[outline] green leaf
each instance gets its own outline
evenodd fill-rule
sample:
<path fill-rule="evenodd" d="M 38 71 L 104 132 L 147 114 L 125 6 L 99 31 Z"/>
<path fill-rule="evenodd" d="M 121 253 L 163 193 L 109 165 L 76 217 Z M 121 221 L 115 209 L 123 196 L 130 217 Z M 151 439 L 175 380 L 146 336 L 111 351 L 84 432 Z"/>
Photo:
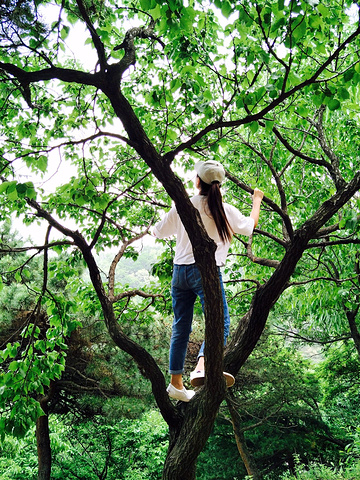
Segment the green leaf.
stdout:
<path fill-rule="evenodd" d="M 269 97 L 273 99 L 277 98 L 278 94 L 277 90 L 275 89 L 271 90 L 269 93 Z"/>
<path fill-rule="evenodd" d="M 338 89 L 337 93 L 338 97 L 342 100 L 346 100 L 350 98 L 350 95 L 347 89 L 343 87 L 342 87 Z"/>
<path fill-rule="evenodd" d="M 333 111 L 339 109 L 341 105 L 339 100 L 337 99 L 331 99 L 327 104 L 329 110 Z"/>
<path fill-rule="evenodd" d="M 6 192 L 6 191 L 8 187 L 11 182 L 8 182 L 6 181 L 1 184 L 0 185 L 0 194 Z"/>
<path fill-rule="evenodd" d="M 315 95 L 314 95 L 313 99 L 314 105 L 318 107 L 322 105 L 324 100 L 325 95 L 323 94 L 317 94 Z"/>
<path fill-rule="evenodd" d="M 307 27 L 306 17 L 305 16 L 299 15 L 296 19 L 293 26 L 293 36 L 296 40 L 303 39 L 306 33 Z"/>
<path fill-rule="evenodd" d="M 233 11 L 233 8 L 231 4 L 228 0 L 222 0 L 221 5 L 221 11 L 225 18 L 229 18 L 229 17 Z"/>
<path fill-rule="evenodd" d="M 265 131 L 267 134 L 272 132 L 274 125 L 274 121 L 271 121 L 265 120 Z"/>
<path fill-rule="evenodd" d="M 149 12 L 155 21 L 162 17 L 160 5 L 158 4 L 156 4 L 155 8 L 151 9 Z"/>
<path fill-rule="evenodd" d="M 40 155 L 42 156 L 38 157 L 36 164 L 37 168 L 39 168 L 39 170 L 45 173 L 47 169 L 48 162 L 48 158 L 44 155 Z"/>
<path fill-rule="evenodd" d="M 330 12 L 328 8 L 322 4 L 320 2 L 319 5 L 317 7 L 318 10 L 323 17 L 328 17 L 330 16 Z"/>
<path fill-rule="evenodd" d="M 350 68 L 345 72 L 344 77 L 345 82 L 348 82 L 352 80 L 355 74 L 355 70 L 354 68 Z"/>
<path fill-rule="evenodd" d="M 9 365 L 9 370 L 13 372 L 17 370 L 18 368 L 18 362 L 16 361 L 12 361 Z"/>
<path fill-rule="evenodd" d="M 39 350 L 43 353 L 47 352 L 46 351 L 46 342 L 43 340 L 37 340 L 34 345 L 34 349 L 35 348 Z"/>
<path fill-rule="evenodd" d="M 254 134 L 258 131 L 259 127 L 259 123 L 256 121 L 252 122 L 251 122 L 249 126 L 252 133 Z"/>
<path fill-rule="evenodd" d="M 27 186 L 26 195 L 29 199 L 36 199 L 37 195 L 33 184 L 32 182 L 27 182 L 25 185 Z"/>
<path fill-rule="evenodd" d="M 62 40 L 64 40 L 68 37 L 70 29 L 71 28 L 65 25 L 63 25 L 62 29 L 60 31 L 60 35 Z"/>
<path fill-rule="evenodd" d="M 304 117 L 307 117 L 309 115 L 310 111 L 307 107 L 303 105 L 299 105 L 296 109 L 296 112 L 300 115 Z"/>
<path fill-rule="evenodd" d="M 179 136 L 178 132 L 172 130 L 168 130 L 167 133 L 167 137 L 172 140 L 175 140 L 179 138 Z"/>
<path fill-rule="evenodd" d="M 16 190 L 18 195 L 20 198 L 25 196 L 27 190 L 27 186 L 24 184 L 18 183 L 16 186 Z"/>

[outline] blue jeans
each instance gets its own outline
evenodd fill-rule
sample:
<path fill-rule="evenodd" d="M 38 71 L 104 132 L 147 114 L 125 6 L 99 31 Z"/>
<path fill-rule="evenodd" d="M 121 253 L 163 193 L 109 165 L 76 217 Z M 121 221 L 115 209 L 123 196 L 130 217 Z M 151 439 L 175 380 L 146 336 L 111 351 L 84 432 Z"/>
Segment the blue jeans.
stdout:
<path fill-rule="evenodd" d="M 183 373 L 186 353 L 190 334 L 192 330 L 193 311 L 196 298 L 199 296 L 204 312 L 204 297 L 200 273 L 196 265 L 193 264 L 189 265 L 174 265 L 171 289 L 173 311 L 174 315 L 170 345 L 169 366 L 169 374 L 179 374 Z M 218 267 L 224 310 L 224 346 L 229 334 L 230 320 L 220 268 Z M 198 357 L 204 356 L 204 342 L 200 349 Z"/>

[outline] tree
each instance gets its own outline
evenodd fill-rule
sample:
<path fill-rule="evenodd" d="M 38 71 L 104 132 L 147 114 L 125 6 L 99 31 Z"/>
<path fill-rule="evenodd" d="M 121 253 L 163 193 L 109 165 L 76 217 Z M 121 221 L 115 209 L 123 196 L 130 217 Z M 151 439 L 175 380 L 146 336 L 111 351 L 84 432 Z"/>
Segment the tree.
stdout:
<path fill-rule="evenodd" d="M 194 479 L 196 459 L 209 435 L 226 390 L 222 377 L 223 366 L 235 376 L 254 348 L 264 328 L 270 311 L 301 266 L 303 254 L 337 235 L 340 244 L 359 244 L 358 231 L 349 231 L 336 217 L 345 205 L 353 209 L 360 182 L 357 157 L 351 157 L 351 149 L 339 152 L 331 141 L 338 112 L 356 120 L 360 65 L 357 56 L 360 30 L 355 2 L 299 0 L 260 3 L 245 1 L 240 4 L 217 0 L 211 4 L 148 0 L 120 5 L 109 1 L 98 3 L 80 0 L 63 2 L 50 10 L 48 1 L 26 3 L 34 14 L 48 16 L 48 26 L 44 30 L 14 21 L 8 34 L 3 31 L 1 53 L 2 136 L 6 139 L 1 149 L 3 214 L 23 215 L 27 224 L 39 218 L 64 236 L 56 242 L 47 237 L 44 245 L 36 247 L 39 253 L 55 248 L 67 249 L 84 260 L 110 336 L 119 348 L 130 354 L 151 383 L 156 402 L 170 429 L 170 444 L 162 478 Z M 152 355 L 121 330 L 121 318 L 135 295 L 152 304 L 158 297 L 151 291 L 120 289 L 114 284 L 115 269 L 132 243 L 146 234 L 153 218 L 169 203 L 169 196 L 175 203 L 191 241 L 202 278 L 205 297 L 205 326 L 207 375 L 205 385 L 185 410 L 172 405 L 165 391 L 165 378 Z M 209 239 L 179 177 L 191 169 L 195 158 L 222 158 L 228 171 L 229 196 L 246 211 L 247 196 L 256 180 L 266 191 L 264 222 L 246 246 L 246 258 L 238 257 L 254 287 L 223 359 L 221 297 L 214 258 L 215 244 Z M 58 187 L 56 194 L 44 194 L 33 182 L 19 178 L 18 165 L 24 164 L 36 172 L 46 172 L 57 150 L 77 171 L 76 175 Z M 90 71 L 80 67 L 69 53 L 68 35 L 81 24 L 87 33 L 77 34 L 97 52 Z M 121 245 L 104 281 L 92 253 L 120 241 Z M 59 312 L 56 302 L 50 309 L 54 319 L 66 326 L 76 305 Z M 50 301 L 44 287 L 41 301 Z M 244 255 L 238 248 L 234 246 L 234 255 Z M 240 279 L 233 270 L 234 283 Z M 77 227 L 71 228 L 70 217 Z"/>

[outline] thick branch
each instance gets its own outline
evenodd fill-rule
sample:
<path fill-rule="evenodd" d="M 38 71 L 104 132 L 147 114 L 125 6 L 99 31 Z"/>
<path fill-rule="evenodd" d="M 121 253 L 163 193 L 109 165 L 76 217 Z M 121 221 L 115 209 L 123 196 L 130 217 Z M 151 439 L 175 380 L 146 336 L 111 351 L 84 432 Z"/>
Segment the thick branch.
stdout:
<path fill-rule="evenodd" d="M 260 265 L 276 268 L 279 266 L 280 262 L 277 260 L 273 260 L 265 258 L 261 258 L 257 257 L 253 254 L 252 249 L 253 236 L 251 235 L 248 242 L 247 247 L 247 255 L 248 257 L 251 261 Z"/>
<path fill-rule="evenodd" d="M 322 241 L 318 243 L 309 243 L 306 247 L 306 249 L 317 248 L 323 248 L 328 246 L 343 245 L 347 245 L 351 244 L 356 245 L 360 245 L 360 239 L 353 239 L 347 238 L 349 239 L 342 239 L 331 241 Z"/>
<path fill-rule="evenodd" d="M 43 81 L 57 79 L 65 82 L 82 84 L 87 85 L 92 85 L 99 88 L 102 84 L 103 75 L 101 71 L 94 74 L 72 69 L 55 67 L 29 72 L 22 69 L 13 64 L 0 62 L 0 69 L 6 71 L 19 80 L 21 84 L 26 85 Z"/>
<path fill-rule="evenodd" d="M 159 38 L 154 35 L 154 31 L 155 23 L 151 16 L 151 21 L 147 27 L 136 27 L 131 29 L 126 32 L 125 37 L 122 43 L 114 48 L 114 51 L 121 49 L 124 49 L 124 56 L 116 66 L 116 70 L 120 81 L 123 74 L 130 66 L 135 64 L 136 60 L 136 51 L 134 42 L 135 38 L 150 38 L 155 39 L 160 42 L 163 47 L 164 45 Z"/>
<path fill-rule="evenodd" d="M 153 298 L 151 299 L 163 297 L 162 296 L 161 294 L 151 294 L 138 289 L 134 290 L 126 291 L 119 294 L 113 296 L 113 297 L 109 299 L 114 303 L 124 298 L 129 297 L 139 296 L 143 298 Z"/>
<path fill-rule="evenodd" d="M 331 168 L 331 164 L 323 159 L 319 159 L 312 157 L 309 156 L 303 153 L 299 150 L 293 147 L 282 135 L 279 130 L 275 127 L 274 126 L 272 130 L 276 136 L 279 140 L 285 147 L 288 151 L 297 157 L 305 160 L 311 163 L 322 166 L 329 170 L 330 172 Z"/>

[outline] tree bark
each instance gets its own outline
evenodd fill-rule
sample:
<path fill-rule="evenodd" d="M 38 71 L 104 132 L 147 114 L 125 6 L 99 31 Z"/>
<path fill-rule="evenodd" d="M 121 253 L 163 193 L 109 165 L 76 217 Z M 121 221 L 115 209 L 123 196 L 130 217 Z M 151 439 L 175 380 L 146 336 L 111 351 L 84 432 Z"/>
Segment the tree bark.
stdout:
<path fill-rule="evenodd" d="M 40 404 L 45 414 L 38 418 L 36 424 L 36 439 L 37 443 L 38 465 L 38 480 L 50 480 L 51 476 L 51 450 L 49 430 L 48 403 L 47 397 L 40 400 Z"/>
<path fill-rule="evenodd" d="M 357 310 L 346 310 L 346 315 L 350 329 L 352 338 L 359 357 L 360 360 L 360 333 L 358 328 L 356 324 L 356 318 L 359 308 L 355 309 Z"/>
<path fill-rule="evenodd" d="M 360 294 L 357 293 L 354 300 L 357 305 L 355 309 L 351 310 L 345 307 L 346 311 L 346 314 L 350 329 L 351 333 L 359 358 L 360 358 L 360 334 L 359 329 L 356 323 L 356 318 L 360 308 L 359 303 L 360 298 Z M 357 287 L 359 292 L 360 282 L 360 252 L 357 252 L 355 258 L 355 265 L 354 269 L 357 277 Z"/>

